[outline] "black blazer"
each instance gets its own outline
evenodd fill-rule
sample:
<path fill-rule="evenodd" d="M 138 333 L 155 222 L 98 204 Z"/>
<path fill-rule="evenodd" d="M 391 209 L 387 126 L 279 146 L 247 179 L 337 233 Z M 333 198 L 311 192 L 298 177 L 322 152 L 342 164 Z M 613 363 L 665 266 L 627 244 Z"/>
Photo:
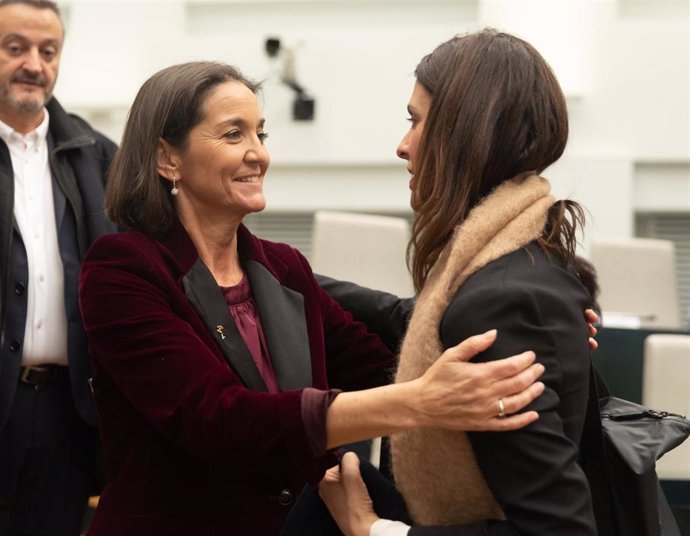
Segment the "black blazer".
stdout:
<path fill-rule="evenodd" d="M 491 521 L 469 526 L 413 527 L 408 536 L 536 535 L 595 535 L 596 530 L 587 480 L 576 459 L 587 405 L 590 353 L 583 311 L 590 306 L 591 298 L 574 272 L 549 259 L 536 244 L 532 244 L 490 263 L 471 276 L 457 292 L 442 319 L 440 335 L 444 347 L 455 345 L 468 337 L 495 328 L 499 331 L 497 340 L 489 349 L 476 357 L 475 361 L 495 360 L 532 349 L 546 369 L 542 379 L 546 386 L 545 392 L 528 407 L 540 413 L 540 419 L 524 429 L 505 433 L 485 432 L 468 434 L 484 477 L 507 518 L 507 522 Z M 377 300 L 387 304 L 386 311 L 391 311 L 389 299 Z M 372 305 L 377 301 L 370 296 L 366 300 Z"/>

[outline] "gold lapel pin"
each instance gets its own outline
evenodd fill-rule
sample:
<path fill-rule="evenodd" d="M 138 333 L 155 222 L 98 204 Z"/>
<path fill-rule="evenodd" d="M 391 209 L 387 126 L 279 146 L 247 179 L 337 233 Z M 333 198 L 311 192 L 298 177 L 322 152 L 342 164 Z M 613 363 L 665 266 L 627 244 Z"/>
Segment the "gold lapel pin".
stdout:
<path fill-rule="evenodd" d="M 224 334 L 224 326 L 219 324 L 219 325 L 216 326 L 216 330 L 220 335 L 222 340 L 226 339 L 226 337 Z"/>

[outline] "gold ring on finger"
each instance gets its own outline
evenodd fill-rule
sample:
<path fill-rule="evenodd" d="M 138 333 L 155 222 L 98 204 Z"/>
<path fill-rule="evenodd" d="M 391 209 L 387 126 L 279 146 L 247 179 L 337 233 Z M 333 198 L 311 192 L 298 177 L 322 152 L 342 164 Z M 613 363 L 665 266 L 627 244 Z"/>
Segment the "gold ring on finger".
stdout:
<path fill-rule="evenodd" d="M 503 418 L 506 416 L 504 403 L 501 397 L 498 400 L 498 405 L 499 409 L 498 416 L 499 418 Z"/>

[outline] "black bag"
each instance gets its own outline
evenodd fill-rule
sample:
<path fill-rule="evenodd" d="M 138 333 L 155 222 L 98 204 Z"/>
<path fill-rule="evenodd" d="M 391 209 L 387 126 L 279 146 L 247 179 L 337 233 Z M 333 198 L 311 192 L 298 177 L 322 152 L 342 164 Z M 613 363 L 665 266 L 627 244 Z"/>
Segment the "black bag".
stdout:
<path fill-rule="evenodd" d="M 580 449 L 581 463 L 589 481 L 599 536 L 680 536 L 680 531 L 660 485 L 655 469 L 656 461 L 665 453 L 679 445 L 690 435 L 690 420 L 680 415 L 652 410 L 638 404 L 610 396 L 602 379 L 592 366 L 590 374 L 590 391 L 587 412 Z"/>

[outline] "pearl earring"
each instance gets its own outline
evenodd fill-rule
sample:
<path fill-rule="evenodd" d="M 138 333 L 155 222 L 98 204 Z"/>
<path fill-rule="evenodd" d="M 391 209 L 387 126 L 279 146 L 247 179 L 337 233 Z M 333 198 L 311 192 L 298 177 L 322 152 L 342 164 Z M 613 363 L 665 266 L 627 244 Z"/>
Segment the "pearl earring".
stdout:
<path fill-rule="evenodd" d="M 170 194 L 173 196 L 177 196 L 179 192 L 178 188 L 176 186 L 176 178 L 173 178 L 173 187 L 170 191 Z"/>

